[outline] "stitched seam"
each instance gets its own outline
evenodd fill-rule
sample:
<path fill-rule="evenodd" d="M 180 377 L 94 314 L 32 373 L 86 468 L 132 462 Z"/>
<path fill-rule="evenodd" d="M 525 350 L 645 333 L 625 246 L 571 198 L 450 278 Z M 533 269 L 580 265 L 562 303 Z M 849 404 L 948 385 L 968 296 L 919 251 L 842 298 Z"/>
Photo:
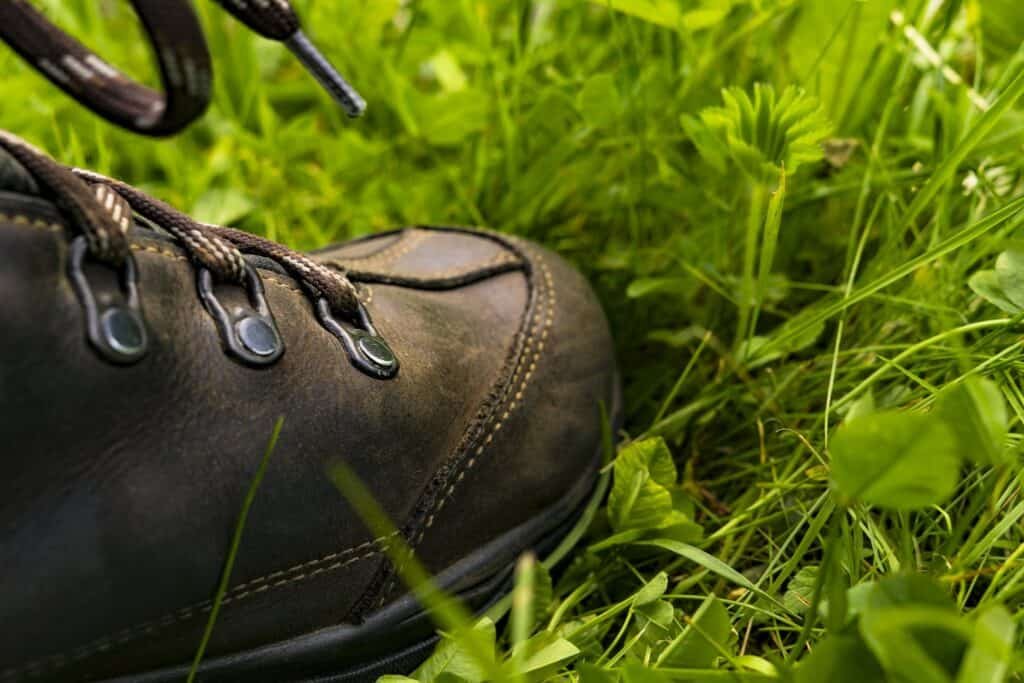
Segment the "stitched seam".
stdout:
<path fill-rule="evenodd" d="M 414 249 L 423 239 L 424 233 L 414 230 L 406 230 L 395 243 L 380 251 L 365 256 L 353 257 L 340 257 L 333 260 L 341 264 L 349 262 L 358 262 L 360 266 L 364 266 L 368 263 L 380 267 L 393 263 Z"/>
<path fill-rule="evenodd" d="M 157 254 L 174 260 L 186 262 L 189 260 L 186 257 L 168 250 L 148 245 L 134 244 L 134 243 L 130 245 L 132 250 L 142 252 L 147 252 Z"/>
<path fill-rule="evenodd" d="M 494 256 L 482 263 L 467 265 L 463 264 L 430 274 L 414 276 L 423 279 L 445 279 L 491 268 L 507 263 L 518 263 L 518 258 L 513 254 L 505 250 L 501 250 Z"/>
<path fill-rule="evenodd" d="M 262 277 L 265 282 L 269 282 L 281 288 L 303 295 L 306 295 L 301 289 L 278 278 L 271 275 L 262 274 Z"/>
<path fill-rule="evenodd" d="M 161 629 L 187 620 L 212 609 L 212 600 L 206 600 L 154 619 L 127 628 L 112 635 L 98 639 L 65 653 L 51 655 L 0 672 L 0 679 L 7 681 L 24 674 L 34 677 L 48 670 L 54 671 L 94 654 L 105 651 L 116 645 L 122 645 L 144 635 L 150 635 Z M 399 532 L 371 541 L 281 570 L 276 571 L 230 588 L 221 604 L 226 605 L 263 592 L 314 577 L 320 574 L 334 571 L 380 554 L 392 537 Z M 47 222 L 21 215 L 0 214 L 0 222 L 9 222 L 17 225 L 58 232 L 64 229 L 60 224 Z M 188 258 L 167 249 L 132 243 L 131 248 L 136 251 L 152 253 L 172 260 L 189 262 Z M 268 274 L 264 279 L 286 289 L 302 294 L 302 290 Z M 375 545 L 380 546 L 361 555 L 342 560 L 342 558 Z M 273 580 L 296 572 L 302 573 L 277 581 Z M 373 298 L 372 290 L 368 288 L 368 304 Z M 327 566 L 321 566 L 333 560 L 338 560 Z"/>
<path fill-rule="evenodd" d="M 546 287 L 546 314 L 542 309 L 534 327 L 539 326 L 540 318 L 545 318 L 542 329 L 527 370 L 512 400 L 506 407 L 500 418 L 494 425 L 482 444 L 477 447 L 473 454 L 461 469 L 455 481 L 450 485 L 432 513 L 428 517 L 425 525 L 419 532 L 413 545 L 418 545 L 425 535 L 426 531 L 432 526 L 436 516 L 452 496 L 456 488 L 484 453 L 511 414 L 522 402 L 524 394 L 544 353 L 548 338 L 555 316 L 556 294 L 551 273 L 543 259 L 538 253 L 537 257 L 541 268 Z M 523 367 L 520 363 L 510 385 L 514 386 Z M 529 355 L 529 348 L 534 338 L 533 334 L 527 341 L 523 356 Z"/>
<path fill-rule="evenodd" d="M 48 656 L 0 672 L 0 680 L 14 680 L 21 675 L 37 676 L 46 671 L 54 671 L 93 655 L 127 643 L 145 635 L 151 635 L 162 629 L 211 611 L 213 600 L 208 600 L 176 610 L 159 618 L 140 623 L 73 649 L 67 652 Z M 277 571 L 231 588 L 221 602 L 222 606 L 280 587 L 313 578 L 317 575 L 334 571 L 381 554 L 397 531 L 389 535 L 282 570 Z M 274 580 L 299 571 L 296 575 Z M 358 554 L 362 549 L 368 552 Z"/>
<path fill-rule="evenodd" d="M 487 260 L 479 263 L 463 264 L 450 267 L 446 269 L 427 273 L 400 273 L 390 269 L 374 269 L 375 264 L 368 267 L 361 263 L 359 269 L 346 269 L 344 263 L 333 261 L 324 261 L 325 265 L 342 270 L 354 277 L 360 276 L 405 278 L 422 282 L 437 281 L 466 276 L 496 268 L 508 264 L 521 265 L 520 259 L 506 251 L 501 251 Z"/>
<path fill-rule="evenodd" d="M 432 527 L 436 517 L 451 498 L 456 488 L 483 455 L 515 408 L 522 404 L 524 395 L 537 366 L 543 355 L 554 319 L 557 298 L 551 273 L 541 254 L 537 253 L 536 257 L 541 269 L 545 285 L 544 294 L 536 311 L 531 320 L 530 329 L 509 384 L 510 391 L 518 385 L 512 399 L 480 445 L 476 447 L 472 455 L 460 468 L 458 474 L 430 513 L 424 525 L 409 545 L 408 549 L 411 553 L 422 541 L 428 529 Z M 394 587 L 401 572 L 400 567 L 385 586 L 377 604 L 378 608 L 384 605 Z M 526 358 L 530 358 L 528 368 L 520 383 L 519 377 L 523 372 Z M 536 348 L 531 351 L 534 341 L 538 342 Z M 509 399 L 507 392 L 502 401 Z"/>
<path fill-rule="evenodd" d="M 0 212 L 0 222 L 4 222 L 20 226 L 33 228 L 56 232 L 62 231 L 63 227 L 58 223 L 31 217 L 25 214 L 9 214 Z"/>

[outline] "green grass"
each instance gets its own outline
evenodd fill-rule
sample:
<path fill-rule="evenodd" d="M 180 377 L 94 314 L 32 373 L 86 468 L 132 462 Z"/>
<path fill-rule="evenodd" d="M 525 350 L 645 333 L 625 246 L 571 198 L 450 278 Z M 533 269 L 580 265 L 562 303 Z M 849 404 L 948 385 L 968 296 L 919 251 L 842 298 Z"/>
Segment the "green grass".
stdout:
<path fill-rule="evenodd" d="M 1015 0 L 900 2 L 892 0 L 639 0 L 575 1 L 297 2 L 311 32 L 371 103 L 366 119 L 348 122 L 278 45 L 259 40 L 202 2 L 217 69 L 215 104 L 209 115 L 181 138 L 153 142 L 118 131 L 82 110 L 5 52 L 0 57 L 6 96 L 0 123 L 64 160 L 125 179 L 208 221 L 228 222 L 301 248 L 415 222 L 484 224 L 545 242 L 578 265 L 596 286 L 612 322 L 625 383 L 628 435 L 638 440 L 616 462 L 612 497 L 566 574 L 549 587 L 544 572 L 526 561 L 510 625 L 479 623 L 480 637 L 497 638 L 503 677 L 596 681 L 983 681 L 1018 680 L 1024 664 L 1014 627 L 1024 613 L 1024 507 L 1018 445 L 1024 413 L 1020 214 L 1024 165 L 1024 11 Z M 132 21 L 121 4 L 48 1 L 51 14 L 118 64 L 146 64 L 146 48 L 118 38 Z M 495 667 L 473 658 L 456 640 L 419 675 L 420 680 L 480 680 Z"/>

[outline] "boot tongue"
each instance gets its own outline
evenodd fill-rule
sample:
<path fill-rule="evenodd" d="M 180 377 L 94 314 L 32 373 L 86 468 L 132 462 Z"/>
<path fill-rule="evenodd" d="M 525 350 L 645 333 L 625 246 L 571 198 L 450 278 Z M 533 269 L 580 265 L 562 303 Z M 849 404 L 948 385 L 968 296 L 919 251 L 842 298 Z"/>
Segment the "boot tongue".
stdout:
<path fill-rule="evenodd" d="M 33 195 L 39 195 L 39 188 L 36 182 L 23 166 L 4 150 L 0 149 L 0 191 L 10 192 Z"/>

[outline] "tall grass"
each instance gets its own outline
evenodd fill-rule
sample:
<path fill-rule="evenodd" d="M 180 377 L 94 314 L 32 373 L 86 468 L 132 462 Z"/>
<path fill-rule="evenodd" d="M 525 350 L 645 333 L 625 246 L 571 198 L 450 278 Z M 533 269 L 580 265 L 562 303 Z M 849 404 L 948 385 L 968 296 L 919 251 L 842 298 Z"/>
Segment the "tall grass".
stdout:
<path fill-rule="evenodd" d="M 382 0 L 371 2 L 297 2 L 311 33 L 370 101 L 367 118 L 348 122 L 279 46 L 257 39 L 203 3 L 217 69 L 215 105 L 204 121 L 174 141 L 143 141 L 94 119 L 4 52 L 1 124 L 67 161 L 121 177 L 209 221 L 229 223 L 302 248 L 416 221 L 483 224 L 543 241 L 574 261 L 596 286 L 613 323 L 626 389 L 626 431 L 633 439 L 615 465 L 615 477 L 644 476 L 647 503 L 669 492 L 670 506 L 642 519 L 615 497 L 533 619 L 517 616 L 510 633 L 479 625 L 498 645 L 510 677 L 642 681 L 681 680 L 996 681 L 1018 676 L 1024 575 L 1019 434 L 1023 417 L 1020 238 L 1024 127 L 1024 6 L 1010 0 L 631 0 L 573 1 Z M 114 61 L 150 78 L 143 45 L 122 38 L 133 22 L 120 4 L 47 1 L 51 15 Z M 536 565 L 525 563 L 522 595 L 544 594 Z M 481 680 L 489 669 L 467 665 L 445 680 Z M 442 681 L 444 670 L 435 659 L 418 678 Z M 444 644 L 446 661 L 467 662 L 454 641 Z"/>

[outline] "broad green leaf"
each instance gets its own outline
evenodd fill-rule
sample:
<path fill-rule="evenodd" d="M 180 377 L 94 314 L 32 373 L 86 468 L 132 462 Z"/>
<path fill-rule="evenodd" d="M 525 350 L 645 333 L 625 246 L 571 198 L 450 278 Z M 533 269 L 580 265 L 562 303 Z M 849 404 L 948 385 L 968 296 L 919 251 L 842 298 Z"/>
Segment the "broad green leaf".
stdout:
<path fill-rule="evenodd" d="M 948 593 L 930 577 L 918 574 L 901 574 L 888 577 L 876 582 L 863 583 L 852 587 L 848 592 L 850 616 L 857 616 L 873 609 L 905 605 L 926 605 L 953 610 L 954 605 Z"/>
<path fill-rule="evenodd" d="M 585 661 L 581 661 L 576 666 L 576 671 L 579 676 L 580 683 L 616 683 L 618 676 L 613 670 L 606 669 Z"/>
<path fill-rule="evenodd" d="M 999 284 L 1006 297 L 1018 307 L 1024 307 L 1024 252 L 1013 250 L 1008 250 L 1003 252 L 997 257 L 995 271 L 998 277 Z"/>
<path fill-rule="evenodd" d="M 784 605 L 795 614 L 804 614 L 808 609 L 812 601 L 816 583 L 820 570 L 818 566 L 813 565 L 801 568 L 790 581 L 782 600 Z"/>
<path fill-rule="evenodd" d="M 597 660 L 604 651 L 604 638 L 613 622 L 606 620 L 598 620 L 595 615 L 590 614 L 580 619 L 564 622 L 555 630 L 556 634 L 569 640 L 581 651 L 582 656 L 589 660 Z"/>
<path fill-rule="evenodd" d="M 1007 679 L 1014 656 L 1016 627 L 1012 616 L 1003 606 L 995 606 L 980 610 L 975 616 L 974 633 L 960 668 L 956 683 L 1001 683 Z"/>
<path fill-rule="evenodd" d="M 848 591 L 849 614 L 859 619 L 861 632 L 871 636 L 871 646 L 887 669 L 897 666 L 914 667 L 919 659 L 927 657 L 951 677 L 956 671 L 965 648 L 965 642 L 960 633 L 969 629 L 967 622 L 960 617 L 948 592 L 931 577 L 920 574 L 900 574 L 876 582 L 858 585 Z M 901 630 L 900 645 L 890 645 L 892 629 Z M 900 653 L 901 648 L 907 651 L 906 659 Z"/>
<path fill-rule="evenodd" d="M 613 528 L 618 531 L 633 529 L 655 528 L 671 514 L 673 502 L 669 487 L 675 486 L 677 473 L 671 454 L 662 438 L 653 438 L 631 443 L 621 450 L 614 463 L 614 480 L 608 503 L 608 515 Z"/>
<path fill-rule="evenodd" d="M 859 417 L 872 414 L 876 411 L 876 405 L 873 391 L 869 388 L 862 396 L 849 405 L 845 415 L 847 420 L 854 420 Z"/>
<path fill-rule="evenodd" d="M 665 674 L 653 668 L 645 666 L 640 661 L 630 661 L 621 669 L 622 679 L 623 683 L 670 683 L 671 679 Z"/>
<path fill-rule="evenodd" d="M 521 645 L 528 654 L 519 673 L 530 673 L 565 663 L 579 655 L 580 651 L 574 644 L 567 640 L 556 636 L 546 631 L 542 631 Z"/>
<path fill-rule="evenodd" d="M 682 633 L 669 644 L 658 660 L 660 666 L 698 669 L 711 668 L 716 659 L 720 658 L 723 650 L 727 652 L 731 650 L 730 644 L 732 633 L 729 615 L 725 608 L 714 595 L 709 595 L 699 607 Z"/>
<path fill-rule="evenodd" d="M 795 683 L 856 683 L 881 682 L 886 679 L 879 663 L 858 634 L 855 632 L 850 634 L 830 635 L 813 647 L 811 654 L 802 659 L 796 670 Z"/>
<path fill-rule="evenodd" d="M 937 403 L 936 410 L 956 434 L 962 455 L 979 465 L 993 465 L 1009 462 L 1009 451 L 1004 447 L 1008 429 L 1008 417 L 1006 405 L 998 386 L 991 380 L 972 377 L 940 393 Z"/>
<path fill-rule="evenodd" d="M 900 605 L 867 610 L 859 619 L 859 630 L 865 642 L 892 680 L 911 680 L 923 683 L 949 683 L 955 674 L 964 651 L 964 635 L 970 633 L 969 624 L 953 610 L 929 605 Z"/>
<path fill-rule="evenodd" d="M 480 664 L 459 641 L 446 635 L 435 651 L 411 676 L 422 683 L 430 683 L 437 680 L 443 674 L 449 674 L 471 683 L 476 683 L 486 679 L 486 673 Z M 496 635 L 495 625 L 491 620 L 485 617 L 475 624 L 473 630 L 483 635 L 493 651 Z"/>
<path fill-rule="evenodd" d="M 762 674 L 773 679 L 779 678 L 779 668 L 772 662 L 764 658 L 753 655 L 741 655 L 733 658 L 733 660 L 736 666 L 752 672 Z"/>
<path fill-rule="evenodd" d="M 684 520 L 692 522 L 696 508 L 694 500 L 690 494 L 680 488 L 672 488 L 673 510 L 673 518 L 668 521 L 672 524 L 682 524 Z M 695 526 L 700 527 L 694 523 Z"/>
<path fill-rule="evenodd" d="M 647 583 L 638 591 L 633 595 L 633 604 L 636 606 L 647 604 L 659 599 L 665 593 L 668 583 L 668 578 L 665 572 L 659 572 L 656 576 Z"/>
<path fill-rule="evenodd" d="M 687 519 L 680 513 L 676 510 L 673 511 L 657 531 L 658 537 L 671 539 L 685 543 L 693 543 L 699 541 L 703 538 L 704 531 L 702 526 Z M 678 516 L 678 521 L 672 521 Z"/>
<path fill-rule="evenodd" d="M 974 273 L 968 280 L 968 285 L 975 293 L 1005 312 L 1015 315 L 1023 310 L 1009 298 L 1003 289 L 998 275 L 995 270 L 982 270 Z"/>
<path fill-rule="evenodd" d="M 901 510 L 915 509 L 942 502 L 952 494 L 959 479 L 960 459 L 953 430 L 936 416 L 901 412 L 880 412 L 849 420 L 838 429 L 830 445 L 832 481 L 834 489 L 845 502 L 859 500 L 883 507 Z"/>
<path fill-rule="evenodd" d="M 634 605 L 634 613 L 643 619 L 663 629 L 667 628 L 675 621 L 675 611 L 671 603 L 666 600 L 658 599 L 642 605 Z"/>

